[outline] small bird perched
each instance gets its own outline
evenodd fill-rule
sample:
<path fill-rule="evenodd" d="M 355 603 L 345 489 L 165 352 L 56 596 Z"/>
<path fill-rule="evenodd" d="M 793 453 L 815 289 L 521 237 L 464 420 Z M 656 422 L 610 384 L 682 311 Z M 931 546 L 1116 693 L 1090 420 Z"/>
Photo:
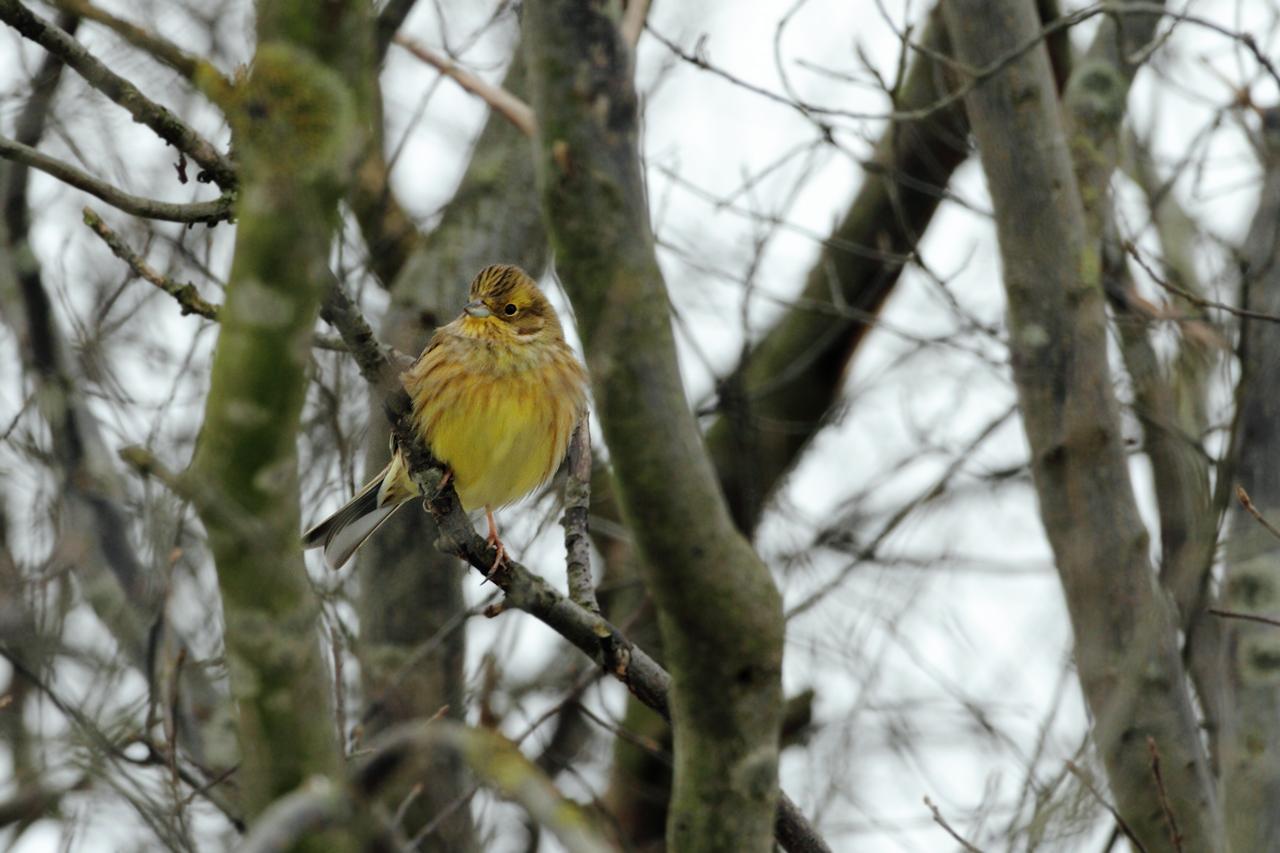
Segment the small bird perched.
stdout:
<path fill-rule="evenodd" d="M 523 270 L 511 265 L 494 265 L 483 268 L 470 285 L 468 302 L 459 318 L 439 329 L 401 379 L 411 399 L 414 426 L 434 455 L 446 465 L 464 510 L 486 509 L 489 543 L 497 549 L 496 569 L 504 559 L 505 549 L 500 540 L 493 510 L 518 500 L 550 479 L 564 456 L 576 423 L 585 414 L 587 374 L 565 340 L 558 316 L 536 284 Z M 304 548 L 323 546 L 325 563 L 332 569 L 340 568 L 367 539 L 400 506 L 420 493 L 399 450 L 393 450 L 391 462 L 343 507 L 303 535 Z"/>

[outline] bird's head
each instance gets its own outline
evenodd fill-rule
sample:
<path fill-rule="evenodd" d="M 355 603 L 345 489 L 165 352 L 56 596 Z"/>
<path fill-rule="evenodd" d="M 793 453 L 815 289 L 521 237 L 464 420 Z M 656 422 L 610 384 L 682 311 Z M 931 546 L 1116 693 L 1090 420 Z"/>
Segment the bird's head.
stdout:
<path fill-rule="evenodd" d="M 562 334 L 558 318 L 554 309 L 530 276 L 518 267 L 511 265 L 493 265 L 483 268 L 472 281 L 464 310 L 468 326 L 479 320 L 487 329 L 524 338 L 535 337 L 551 334 L 558 336 Z"/>

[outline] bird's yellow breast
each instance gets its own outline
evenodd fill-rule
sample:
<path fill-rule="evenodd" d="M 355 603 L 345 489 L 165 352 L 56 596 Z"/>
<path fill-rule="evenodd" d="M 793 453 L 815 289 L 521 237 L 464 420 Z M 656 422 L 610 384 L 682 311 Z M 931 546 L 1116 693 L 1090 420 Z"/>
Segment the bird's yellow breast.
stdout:
<path fill-rule="evenodd" d="M 551 477 L 566 452 L 570 436 L 585 403 L 585 376 L 568 346 L 558 337 L 554 340 L 524 344 L 512 353 L 506 347 L 462 337 L 446 337 L 405 374 L 405 386 L 414 401 L 416 425 L 435 455 L 453 471 L 454 484 L 464 508 L 499 507 L 524 497 Z"/>

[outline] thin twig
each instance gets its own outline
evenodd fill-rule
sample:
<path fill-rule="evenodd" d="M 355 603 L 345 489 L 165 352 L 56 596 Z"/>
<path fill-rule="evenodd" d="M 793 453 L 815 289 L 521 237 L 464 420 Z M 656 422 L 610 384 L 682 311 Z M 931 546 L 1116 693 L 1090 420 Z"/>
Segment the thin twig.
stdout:
<path fill-rule="evenodd" d="M 195 285 L 189 282 L 179 283 L 151 267 L 113 230 L 88 206 L 83 211 L 83 220 L 92 231 L 103 240 L 115 255 L 126 263 L 138 276 L 174 298 L 179 304 L 182 315 L 195 314 L 216 321 L 219 307 L 203 299 Z"/>
<path fill-rule="evenodd" d="M 600 609 L 593 586 L 588 529 L 592 457 L 588 419 L 584 416 L 574 431 L 569 445 L 567 462 L 568 476 L 565 487 L 565 508 L 563 518 L 567 579 L 570 600 L 590 611 L 599 615 Z"/>
<path fill-rule="evenodd" d="M 134 119 L 152 129 L 161 139 L 192 157 L 203 169 L 203 175 L 225 189 L 234 189 L 237 183 L 234 165 L 212 145 L 174 113 L 143 95 L 134 84 L 115 73 L 66 32 L 35 14 L 18 0 L 0 0 L 0 20 L 10 25 L 26 38 L 39 44 L 51 53 L 60 57 L 98 91 L 128 111 Z"/>
<path fill-rule="evenodd" d="M 485 101 L 527 136 L 532 137 L 536 126 L 536 117 L 531 107 L 520 98 L 500 87 L 485 81 L 448 58 L 404 35 L 396 35 L 393 39 L 394 43 L 406 49 L 419 59 L 435 68 L 454 81 L 465 90 Z"/>
<path fill-rule="evenodd" d="M 825 118 L 905 122 L 922 120 L 961 101 L 971 91 L 1052 37 L 1098 16 L 1159 15 L 1176 22 L 1196 25 L 1241 43 L 1276 83 L 1280 85 L 1280 73 L 1252 34 L 1236 32 L 1209 19 L 1168 9 L 1156 2 L 1099 2 L 1057 17 L 1046 24 L 1034 35 L 984 66 L 976 68 L 969 67 L 921 43 L 908 43 L 909 49 L 938 61 L 966 77 L 962 83 L 934 101 L 919 108 L 887 111 L 860 111 L 826 107 L 794 99 L 738 77 L 713 64 L 697 50 L 687 50 L 649 26 L 645 27 L 655 39 L 683 61 L 723 79 L 737 87 L 792 109 L 823 127 Z"/>
<path fill-rule="evenodd" d="M 1236 485 L 1236 495 L 1237 499 L 1245 510 L 1266 530 L 1274 537 L 1280 540 L 1280 530 L 1267 521 L 1253 503 L 1247 492 L 1242 486 Z"/>
<path fill-rule="evenodd" d="M 1144 845 L 1137 837 L 1124 819 L 1113 805 L 1105 799 L 1100 791 L 1094 786 L 1086 773 L 1073 762 L 1068 760 L 1065 765 L 1069 772 L 1079 780 L 1090 794 L 1110 813 L 1116 823 L 1117 829 L 1129 839 L 1137 853 L 1148 853 Z"/>
<path fill-rule="evenodd" d="M 961 836 L 946 820 L 941 813 L 939 809 L 927 795 L 922 799 L 926 805 L 931 811 L 933 819 L 939 825 L 968 853 L 983 853 L 980 848 L 976 847 Z"/>
<path fill-rule="evenodd" d="M 89 207 L 83 209 L 84 221 L 107 245 L 117 257 L 124 261 L 138 276 L 174 298 L 178 302 L 182 315 L 195 314 L 213 321 L 218 321 L 221 306 L 204 300 L 194 284 L 187 282 L 178 282 L 155 269 L 140 256 Z M 356 321 L 350 318 L 349 307 L 354 303 L 335 282 L 321 309 L 321 315 L 335 323 Z M 345 352 L 350 350 L 342 337 L 315 334 L 311 346 L 323 350 Z M 388 364 L 404 366 L 410 361 L 404 356 L 387 347 L 385 357 Z M 352 332 L 359 334 L 359 328 Z"/>
<path fill-rule="evenodd" d="M 1123 245 L 1125 251 L 1148 275 L 1156 284 L 1199 308 L 1210 308 L 1222 310 L 1237 317 L 1280 323 L 1280 316 L 1240 308 L 1216 301 L 1207 299 L 1178 286 L 1161 276 L 1142 258 L 1135 245 L 1127 240 Z"/>
<path fill-rule="evenodd" d="M 1254 614 L 1211 607 L 1207 608 L 1208 612 L 1221 618 L 1229 618 L 1255 622 L 1272 626 L 1280 627 L 1280 618 L 1269 617 L 1258 614 Z"/>
<path fill-rule="evenodd" d="M 195 83 L 202 77 L 205 85 L 212 79 L 221 89 L 231 89 L 231 82 L 224 77 L 218 69 L 205 59 L 188 53 L 170 41 L 151 31 L 116 16 L 94 5 L 86 0 L 54 0 L 55 5 L 67 11 L 105 26 L 129 43 L 176 71 L 186 79 Z"/>
<path fill-rule="evenodd" d="M 67 184 L 90 194 L 124 212 L 143 218 L 165 221 L 214 225 L 231 217 L 234 205 L 228 195 L 213 201 L 188 203 L 165 202 L 130 194 L 67 163 L 45 154 L 34 148 L 9 138 L 0 136 L 0 157 L 24 164 L 43 172 Z"/>
<path fill-rule="evenodd" d="M 1149 754 L 1151 771 L 1157 788 L 1157 792 L 1162 811 L 1167 822 L 1171 842 L 1175 853 L 1183 853 L 1182 836 L 1178 828 L 1176 817 L 1168 801 L 1161 770 L 1160 761 L 1160 756 L 1157 745 L 1153 737 L 1148 736 L 1146 740 Z"/>

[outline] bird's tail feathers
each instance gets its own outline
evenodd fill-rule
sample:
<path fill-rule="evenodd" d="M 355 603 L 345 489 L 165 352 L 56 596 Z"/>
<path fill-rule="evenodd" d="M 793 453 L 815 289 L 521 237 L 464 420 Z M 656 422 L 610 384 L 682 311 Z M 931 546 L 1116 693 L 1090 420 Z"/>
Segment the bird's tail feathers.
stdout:
<path fill-rule="evenodd" d="M 407 497 L 384 495 L 383 483 L 391 466 L 387 467 L 340 509 L 303 534 L 303 549 L 323 546 L 323 555 L 326 565 L 333 570 L 340 569 L 363 543 L 403 504 Z"/>

